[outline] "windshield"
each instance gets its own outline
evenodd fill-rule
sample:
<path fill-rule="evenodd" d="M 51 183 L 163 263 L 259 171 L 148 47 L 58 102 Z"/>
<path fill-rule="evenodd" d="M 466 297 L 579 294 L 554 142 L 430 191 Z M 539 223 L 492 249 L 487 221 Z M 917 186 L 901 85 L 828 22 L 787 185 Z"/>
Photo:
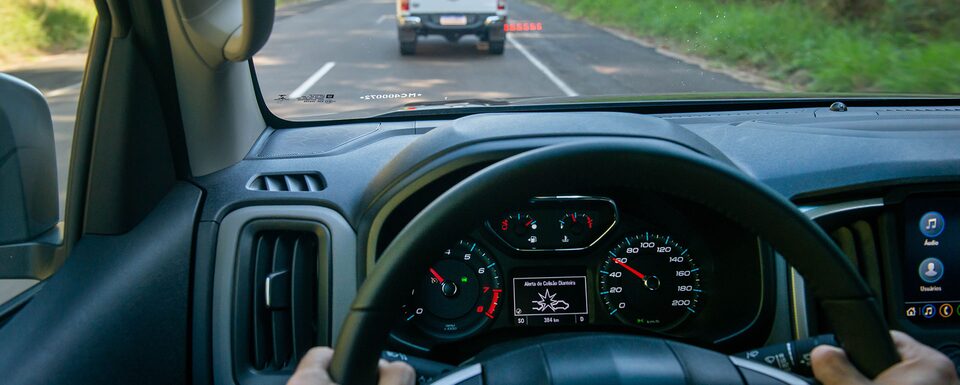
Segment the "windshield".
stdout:
<path fill-rule="evenodd" d="M 288 120 L 336 119 L 348 116 L 371 116 L 388 112 L 443 106 L 530 102 L 530 97 L 553 103 L 614 95 L 640 99 L 653 95 L 684 94 L 708 98 L 758 96 L 773 92 L 781 94 L 837 93 L 960 94 L 960 0 L 384 0 L 318 0 L 302 2 L 279 0 L 272 37 L 253 60 L 263 100 L 273 114 Z"/>

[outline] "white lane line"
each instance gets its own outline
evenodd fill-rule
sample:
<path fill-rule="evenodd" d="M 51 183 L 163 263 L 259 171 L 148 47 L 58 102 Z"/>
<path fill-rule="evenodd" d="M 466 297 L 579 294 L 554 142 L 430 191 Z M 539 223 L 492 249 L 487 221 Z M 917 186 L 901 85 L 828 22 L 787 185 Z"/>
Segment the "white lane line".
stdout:
<path fill-rule="evenodd" d="M 572 97 L 578 96 L 578 93 L 574 91 L 574 90 L 555 74 L 544 64 L 515 39 L 509 34 L 507 34 L 506 40 L 518 50 L 522 54 L 539 70 L 552 82 L 567 96 Z"/>
<path fill-rule="evenodd" d="M 396 17 L 394 15 L 390 14 L 386 14 L 382 15 L 377 19 L 376 24 L 380 24 L 385 21 L 394 17 Z"/>
<path fill-rule="evenodd" d="M 288 97 L 294 99 L 298 98 L 302 96 L 325 75 L 335 66 L 335 62 L 327 62 L 319 69 L 312 75 L 307 79 L 298 87 L 288 95 Z"/>
<path fill-rule="evenodd" d="M 75 90 L 80 88 L 83 84 L 78 82 L 74 84 L 56 89 L 44 93 L 45 98 L 51 98 L 56 97 L 73 92 Z"/>

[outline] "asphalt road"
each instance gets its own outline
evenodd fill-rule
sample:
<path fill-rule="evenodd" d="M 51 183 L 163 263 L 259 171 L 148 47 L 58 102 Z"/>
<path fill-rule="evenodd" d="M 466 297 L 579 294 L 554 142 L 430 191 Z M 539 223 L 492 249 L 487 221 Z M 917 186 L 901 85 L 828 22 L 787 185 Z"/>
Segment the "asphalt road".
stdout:
<path fill-rule="evenodd" d="M 278 10 L 272 38 L 255 59 L 260 86 L 271 110 L 283 117 L 305 119 L 365 108 L 385 108 L 409 102 L 469 98 L 498 98 L 535 96 L 616 95 L 694 92 L 757 91 L 755 87 L 719 73 L 711 72 L 660 54 L 655 50 L 582 22 L 567 19 L 538 6 L 518 0 L 509 0 L 510 21 L 514 23 L 533 22 L 542 24 L 543 31 L 510 33 L 506 51 L 501 57 L 478 49 L 476 38 L 466 37 L 454 44 L 438 36 L 420 40 L 416 56 L 400 56 L 397 40 L 393 0 L 319 0 Z M 62 216 L 76 109 L 85 56 L 81 53 L 58 55 L 41 61 L 1 70 L 28 81 L 42 91 L 50 104 L 54 125 Z M 274 100 L 281 94 L 289 95 L 295 91 L 305 94 L 334 94 L 334 103 L 312 103 Z M 420 94 L 411 98 L 364 100 L 363 96 L 400 93 Z"/>
<path fill-rule="evenodd" d="M 580 21 L 567 19 L 540 6 L 518 0 L 509 1 L 509 18 L 512 23 L 541 22 L 542 31 L 510 33 L 505 54 L 497 57 L 479 49 L 475 37 L 465 37 L 455 44 L 439 36 L 420 39 L 415 57 L 399 55 L 393 0 L 322 0 L 316 3 L 290 7 L 279 13 L 270 41 L 254 59 L 261 88 L 268 105 L 278 115 L 289 118 L 324 115 L 365 108 L 383 108 L 407 102 L 467 98 L 495 98 L 538 96 L 621 95 L 702 92 L 758 91 L 751 85 L 660 54 L 655 50 Z M 275 100 L 282 94 L 334 94 L 334 103 Z M 363 100 L 363 95 L 418 94 L 422 96 L 382 100 Z"/>

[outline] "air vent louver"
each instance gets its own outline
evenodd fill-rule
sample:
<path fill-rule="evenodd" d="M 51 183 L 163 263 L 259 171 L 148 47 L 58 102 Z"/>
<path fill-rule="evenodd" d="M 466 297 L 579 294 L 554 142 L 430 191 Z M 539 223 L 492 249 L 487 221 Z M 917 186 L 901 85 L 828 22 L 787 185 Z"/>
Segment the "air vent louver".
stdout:
<path fill-rule="evenodd" d="M 278 192 L 315 192 L 320 191 L 326 188 L 326 184 L 322 175 L 318 173 L 312 172 L 310 173 L 289 173 L 267 174 L 257 175 L 247 186 L 248 190 Z"/>
<path fill-rule="evenodd" d="M 254 236 L 251 260 L 253 285 L 250 291 L 250 340 L 251 366 L 258 370 L 277 370 L 291 368 L 315 343 L 317 339 L 317 238 L 314 233 L 291 231 L 262 231 Z"/>
<path fill-rule="evenodd" d="M 870 220 L 858 219 L 835 228 L 830 234 L 837 246 L 844 252 L 851 262 L 858 270 L 865 281 L 878 297 L 884 293 L 881 282 L 881 271 L 875 227 L 876 221 Z M 880 300 L 881 311 L 883 304 Z"/>
<path fill-rule="evenodd" d="M 878 309 L 883 312 L 887 300 L 883 286 L 883 267 L 882 267 L 880 234 L 889 230 L 890 224 L 886 221 L 880 204 L 849 210 L 841 210 L 816 217 L 816 221 L 848 259 L 875 296 Z M 811 301 L 814 297 L 808 288 L 804 288 L 806 301 L 800 304 L 805 309 L 803 318 L 806 322 L 806 328 L 796 330 L 799 335 L 813 335 L 833 332 L 823 310 L 817 301 Z"/>

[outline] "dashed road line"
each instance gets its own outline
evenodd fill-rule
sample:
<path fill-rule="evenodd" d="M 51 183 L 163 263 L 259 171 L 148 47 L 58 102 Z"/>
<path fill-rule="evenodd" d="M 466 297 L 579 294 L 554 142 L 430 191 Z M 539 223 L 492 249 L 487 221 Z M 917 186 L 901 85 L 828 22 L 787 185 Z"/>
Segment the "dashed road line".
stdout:
<path fill-rule="evenodd" d="M 294 99 L 301 97 L 325 75 L 335 66 L 336 62 L 327 62 L 319 69 L 299 86 L 293 91 L 289 94 L 289 98 Z"/>
<path fill-rule="evenodd" d="M 75 90 L 80 88 L 83 84 L 78 82 L 74 84 L 56 89 L 43 93 L 46 98 L 51 98 L 61 96 L 72 92 Z"/>

